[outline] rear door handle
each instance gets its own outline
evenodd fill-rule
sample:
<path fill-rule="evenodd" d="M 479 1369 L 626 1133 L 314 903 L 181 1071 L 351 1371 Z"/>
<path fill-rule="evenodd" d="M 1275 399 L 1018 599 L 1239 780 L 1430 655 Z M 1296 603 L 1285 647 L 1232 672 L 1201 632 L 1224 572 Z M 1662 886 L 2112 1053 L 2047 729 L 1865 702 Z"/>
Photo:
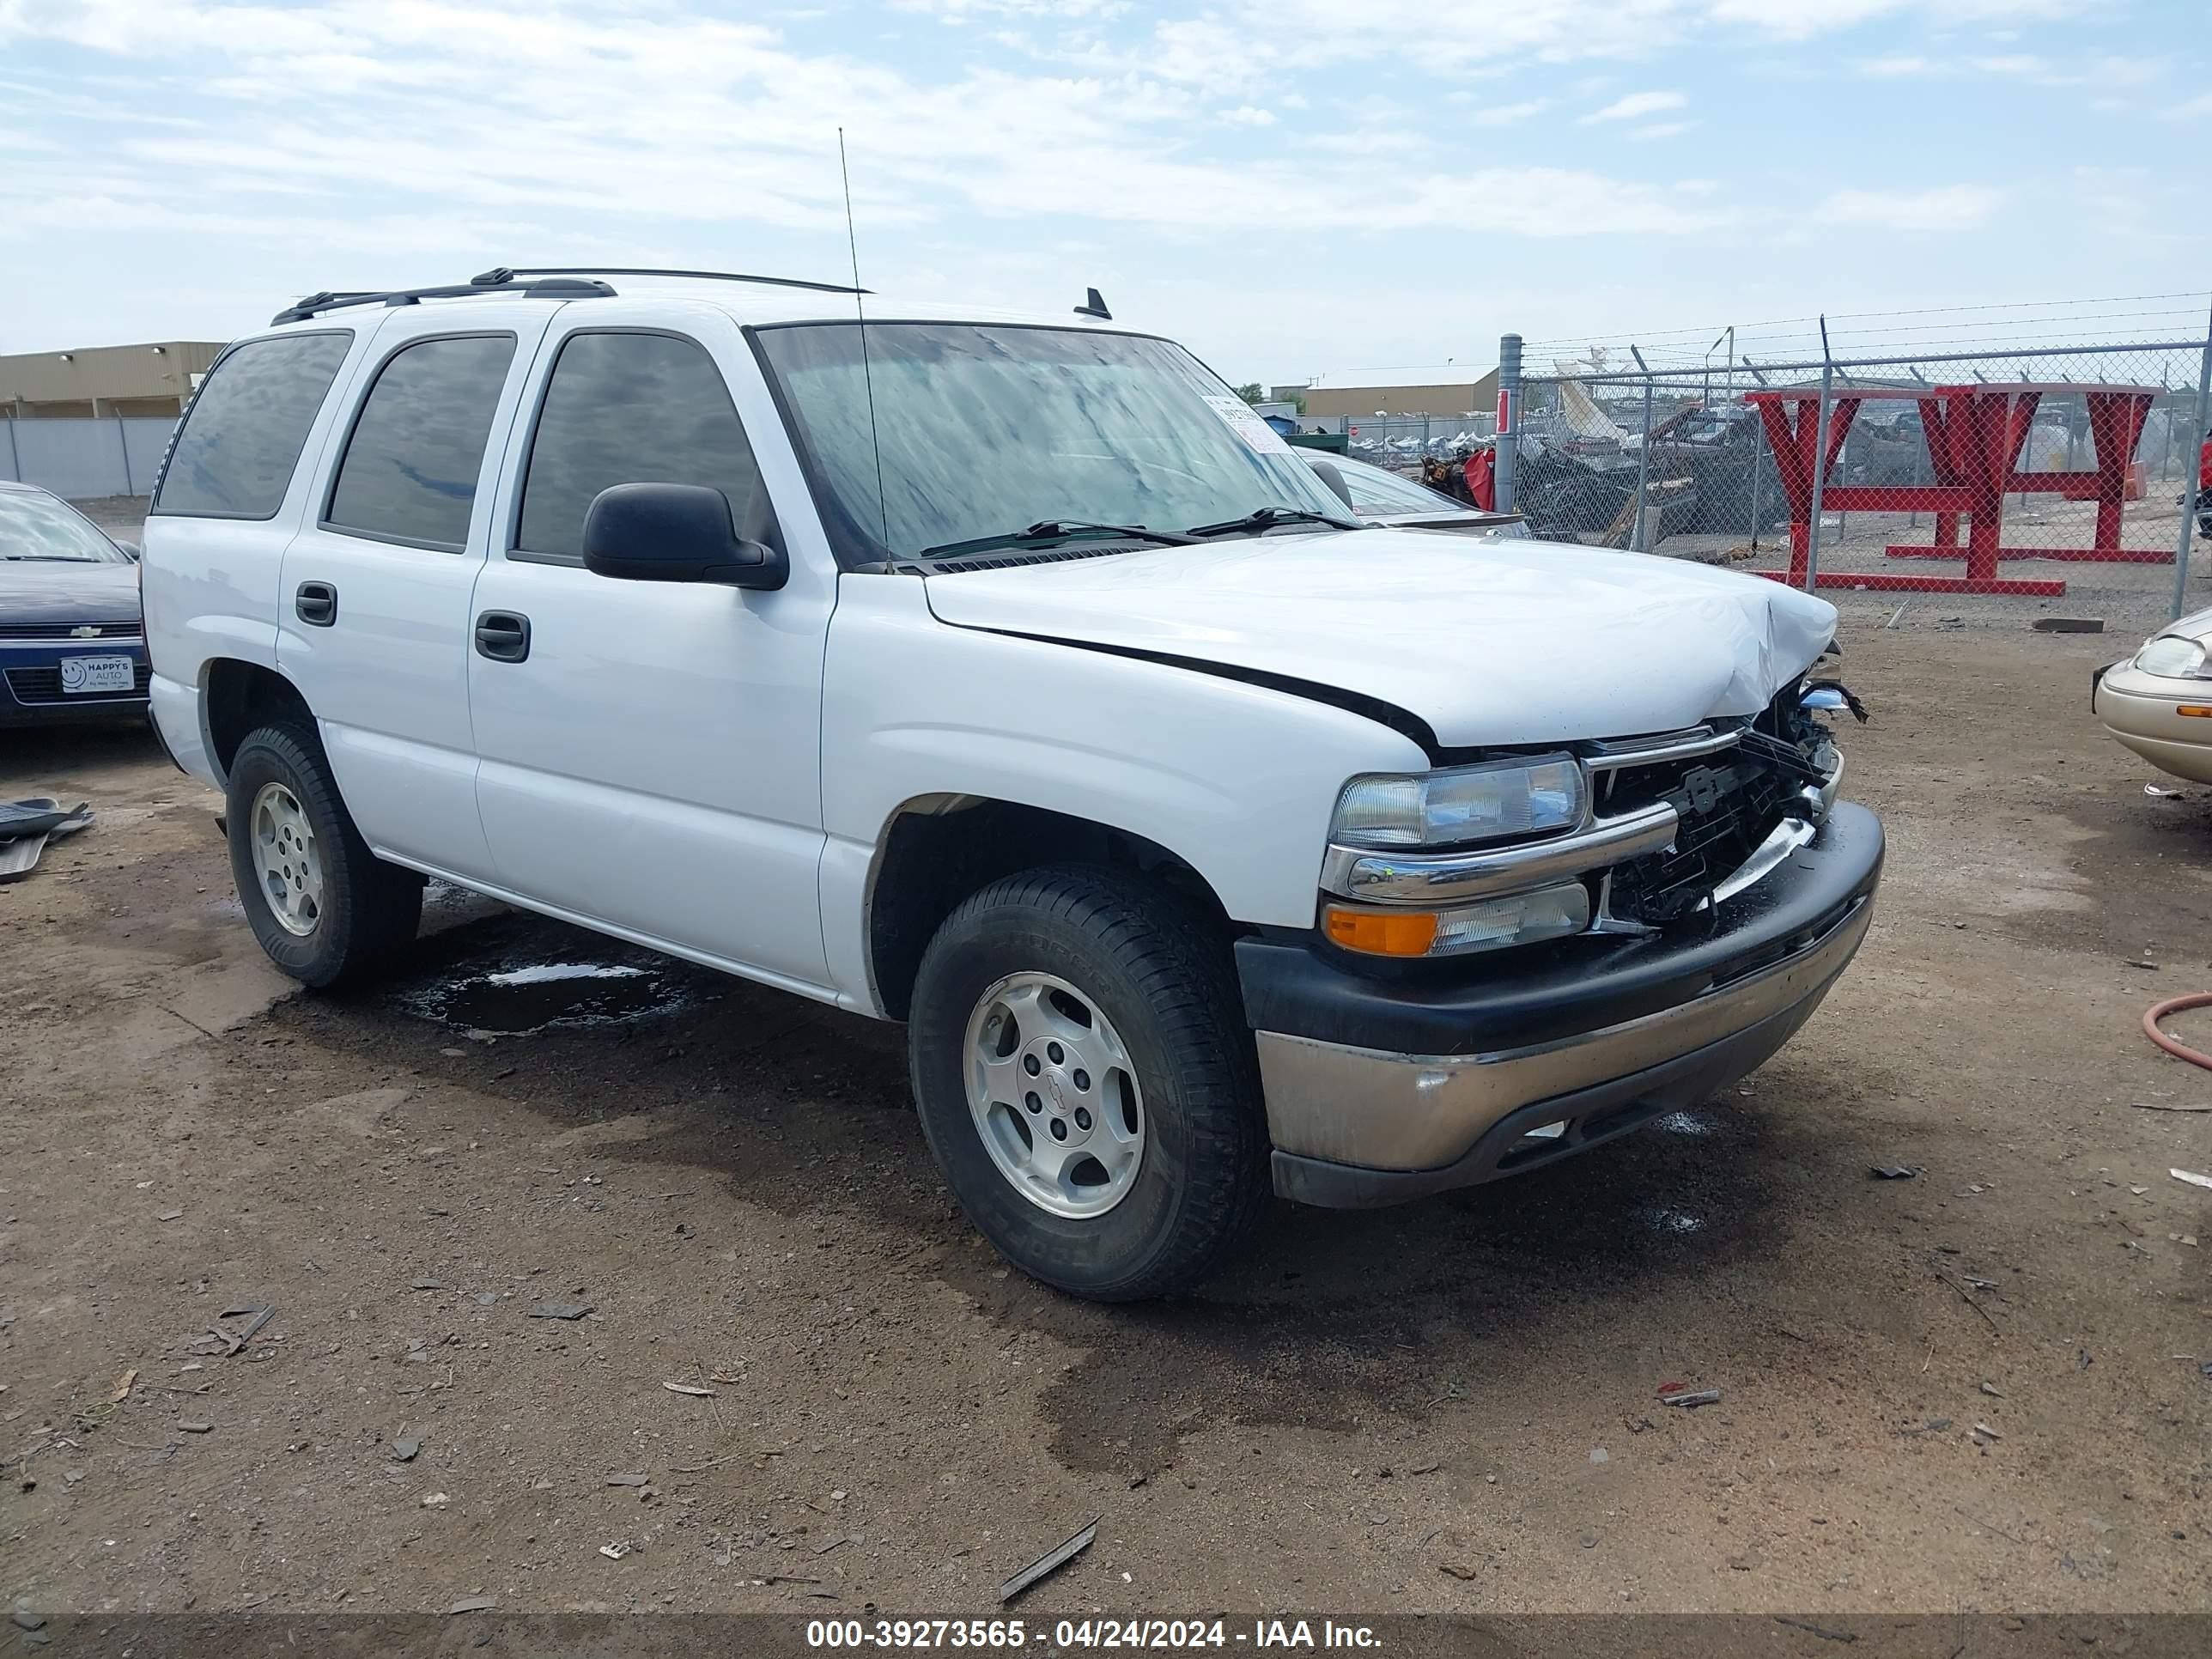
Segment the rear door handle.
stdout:
<path fill-rule="evenodd" d="M 479 654 L 495 661 L 518 663 L 526 660 L 529 653 L 531 626 L 527 617 L 518 613 L 501 611 L 486 611 L 477 618 L 474 632 L 475 645 Z"/>
<path fill-rule="evenodd" d="M 298 586 L 295 595 L 295 613 L 302 622 L 313 626 L 327 627 L 333 625 L 337 617 L 337 592 L 332 584 L 319 581 L 306 581 Z"/>

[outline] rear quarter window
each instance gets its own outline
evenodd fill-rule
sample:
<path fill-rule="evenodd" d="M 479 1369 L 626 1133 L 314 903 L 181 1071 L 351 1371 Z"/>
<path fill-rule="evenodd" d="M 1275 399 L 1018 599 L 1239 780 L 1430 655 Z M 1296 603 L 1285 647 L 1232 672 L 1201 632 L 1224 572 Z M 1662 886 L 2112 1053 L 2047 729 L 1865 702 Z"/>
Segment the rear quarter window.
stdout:
<path fill-rule="evenodd" d="M 245 343 L 222 356 L 194 398 L 158 481 L 153 514 L 268 520 L 278 512 L 312 425 L 351 345 L 350 330 L 272 337 Z"/>

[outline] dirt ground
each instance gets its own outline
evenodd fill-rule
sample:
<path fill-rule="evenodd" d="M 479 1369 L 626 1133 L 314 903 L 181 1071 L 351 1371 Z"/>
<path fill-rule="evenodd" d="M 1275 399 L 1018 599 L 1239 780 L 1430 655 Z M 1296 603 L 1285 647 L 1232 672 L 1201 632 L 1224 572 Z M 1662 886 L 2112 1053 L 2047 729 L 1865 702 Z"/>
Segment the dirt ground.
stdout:
<path fill-rule="evenodd" d="M 1875 718 L 1846 734 L 1850 793 L 1884 813 L 1893 839 L 1881 914 L 1860 961 L 1800 1037 L 1741 1089 L 1577 1160 L 1459 1197 L 1364 1215 L 1279 1207 L 1234 1268 L 1188 1300 L 1121 1310 L 1077 1304 L 1008 1273 L 953 1212 L 908 1109 L 898 1033 L 444 893 L 410 977 L 374 994 L 298 996 L 264 964 L 237 911 L 211 797 L 134 733 L 8 738 L 0 792 L 88 799 L 100 817 L 0 901 L 0 1594 L 52 1612 L 436 1609 L 481 1595 L 510 1609 L 988 1612 L 1000 1580 L 1097 1514 L 1097 1544 L 1024 1603 L 1024 1613 L 1330 1610 L 2174 1611 L 2207 1607 L 2212 1195 L 2166 1173 L 2212 1168 L 2212 1119 L 2137 1104 L 2212 1105 L 2212 1079 L 2154 1053 L 2136 1024 L 2149 1000 L 2212 984 L 2212 791 L 2165 797 L 2087 716 L 2088 670 L 2135 639 L 1879 627 L 1890 607 L 1866 600 L 1847 613 L 1845 673 Z M 486 975 L 552 963 L 645 972 L 502 987 Z M 275 1314 L 234 1356 L 205 1333 L 267 1304 Z M 1696 1411 L 1660 1403 L 1666 1382 L 1723 1391 Z M 564 1008 L 588 1021 L 498 1036 Z M 1916 1180 L 1871 1180 L 1870 1164 L 1923 1165 Z"/>

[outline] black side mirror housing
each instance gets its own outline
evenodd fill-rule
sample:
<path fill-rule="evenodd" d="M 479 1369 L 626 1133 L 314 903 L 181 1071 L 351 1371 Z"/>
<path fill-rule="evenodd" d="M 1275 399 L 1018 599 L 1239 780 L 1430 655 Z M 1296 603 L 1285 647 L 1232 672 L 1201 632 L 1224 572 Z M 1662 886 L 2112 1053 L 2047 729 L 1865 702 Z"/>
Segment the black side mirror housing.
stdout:
<path fill-rule="evenodd" d="M 763 523 L 759 539 L 741 536 L 732 524 L 730 503 L 721 490 L 708 486 L 643 481 L 610 487 L 595 496 L 586 515 L 582 541 L 584 565 L 596 574 L 621 580 L 703 583 L 763 590 L 781 589 L 789 579 L 788 556 L 776 542 L 773 522 Z"/>

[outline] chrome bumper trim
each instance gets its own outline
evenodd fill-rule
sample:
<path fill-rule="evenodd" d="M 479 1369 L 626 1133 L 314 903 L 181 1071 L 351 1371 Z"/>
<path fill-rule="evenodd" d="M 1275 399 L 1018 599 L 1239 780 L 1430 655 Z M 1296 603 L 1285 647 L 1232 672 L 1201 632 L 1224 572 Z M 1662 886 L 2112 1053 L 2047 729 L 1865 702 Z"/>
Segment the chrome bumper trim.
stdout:
<path fill-rule="evenodd" d="M 1323 889 L 1342 896 L 1365 902 L 1438 902 L 1504 893 L 1576 876 L 1669 847 L 1680 823 L 1674 806 L 1662 801 L 1617 818 L 1595 820 L 1584 829 L 1548 842 L 1491 849 L 1447 854 L 1396 854 L 1331 844 L 1324 859 Z"/>
<path fill-rule="evenodd" d="M 1870 925 L 1874 905 L 1869 894 L 1818 941 L 1790 958 L 1674 1007 L 1551 1042 L 1489 1053 L 1455 1055 L 1416 1055 L 1357 1048 L 1267 1031 L 1255 1034 L 1270 1137 L 1277 1151 L 1374 1169 L 1419 1170 L 1442 1167 L 1465 1153 L 1492 1125 L 1520 1108 L 1637 1073 L 1715 1042 L 1798 1005 L 1818 1002 L 1855 953 Z"/>
<path fill-rule="evenodd" d="M 1643 743 L 1641 746 L 1634 740 L 1617 740 L 1592 744 L 1583 757 L 1584 767 L 1590 771 L 1620 769 L 1710 755 L 1740 744 L 1741 729 L 1717 730 L 1710 726 L 1700 726 Z"/>

